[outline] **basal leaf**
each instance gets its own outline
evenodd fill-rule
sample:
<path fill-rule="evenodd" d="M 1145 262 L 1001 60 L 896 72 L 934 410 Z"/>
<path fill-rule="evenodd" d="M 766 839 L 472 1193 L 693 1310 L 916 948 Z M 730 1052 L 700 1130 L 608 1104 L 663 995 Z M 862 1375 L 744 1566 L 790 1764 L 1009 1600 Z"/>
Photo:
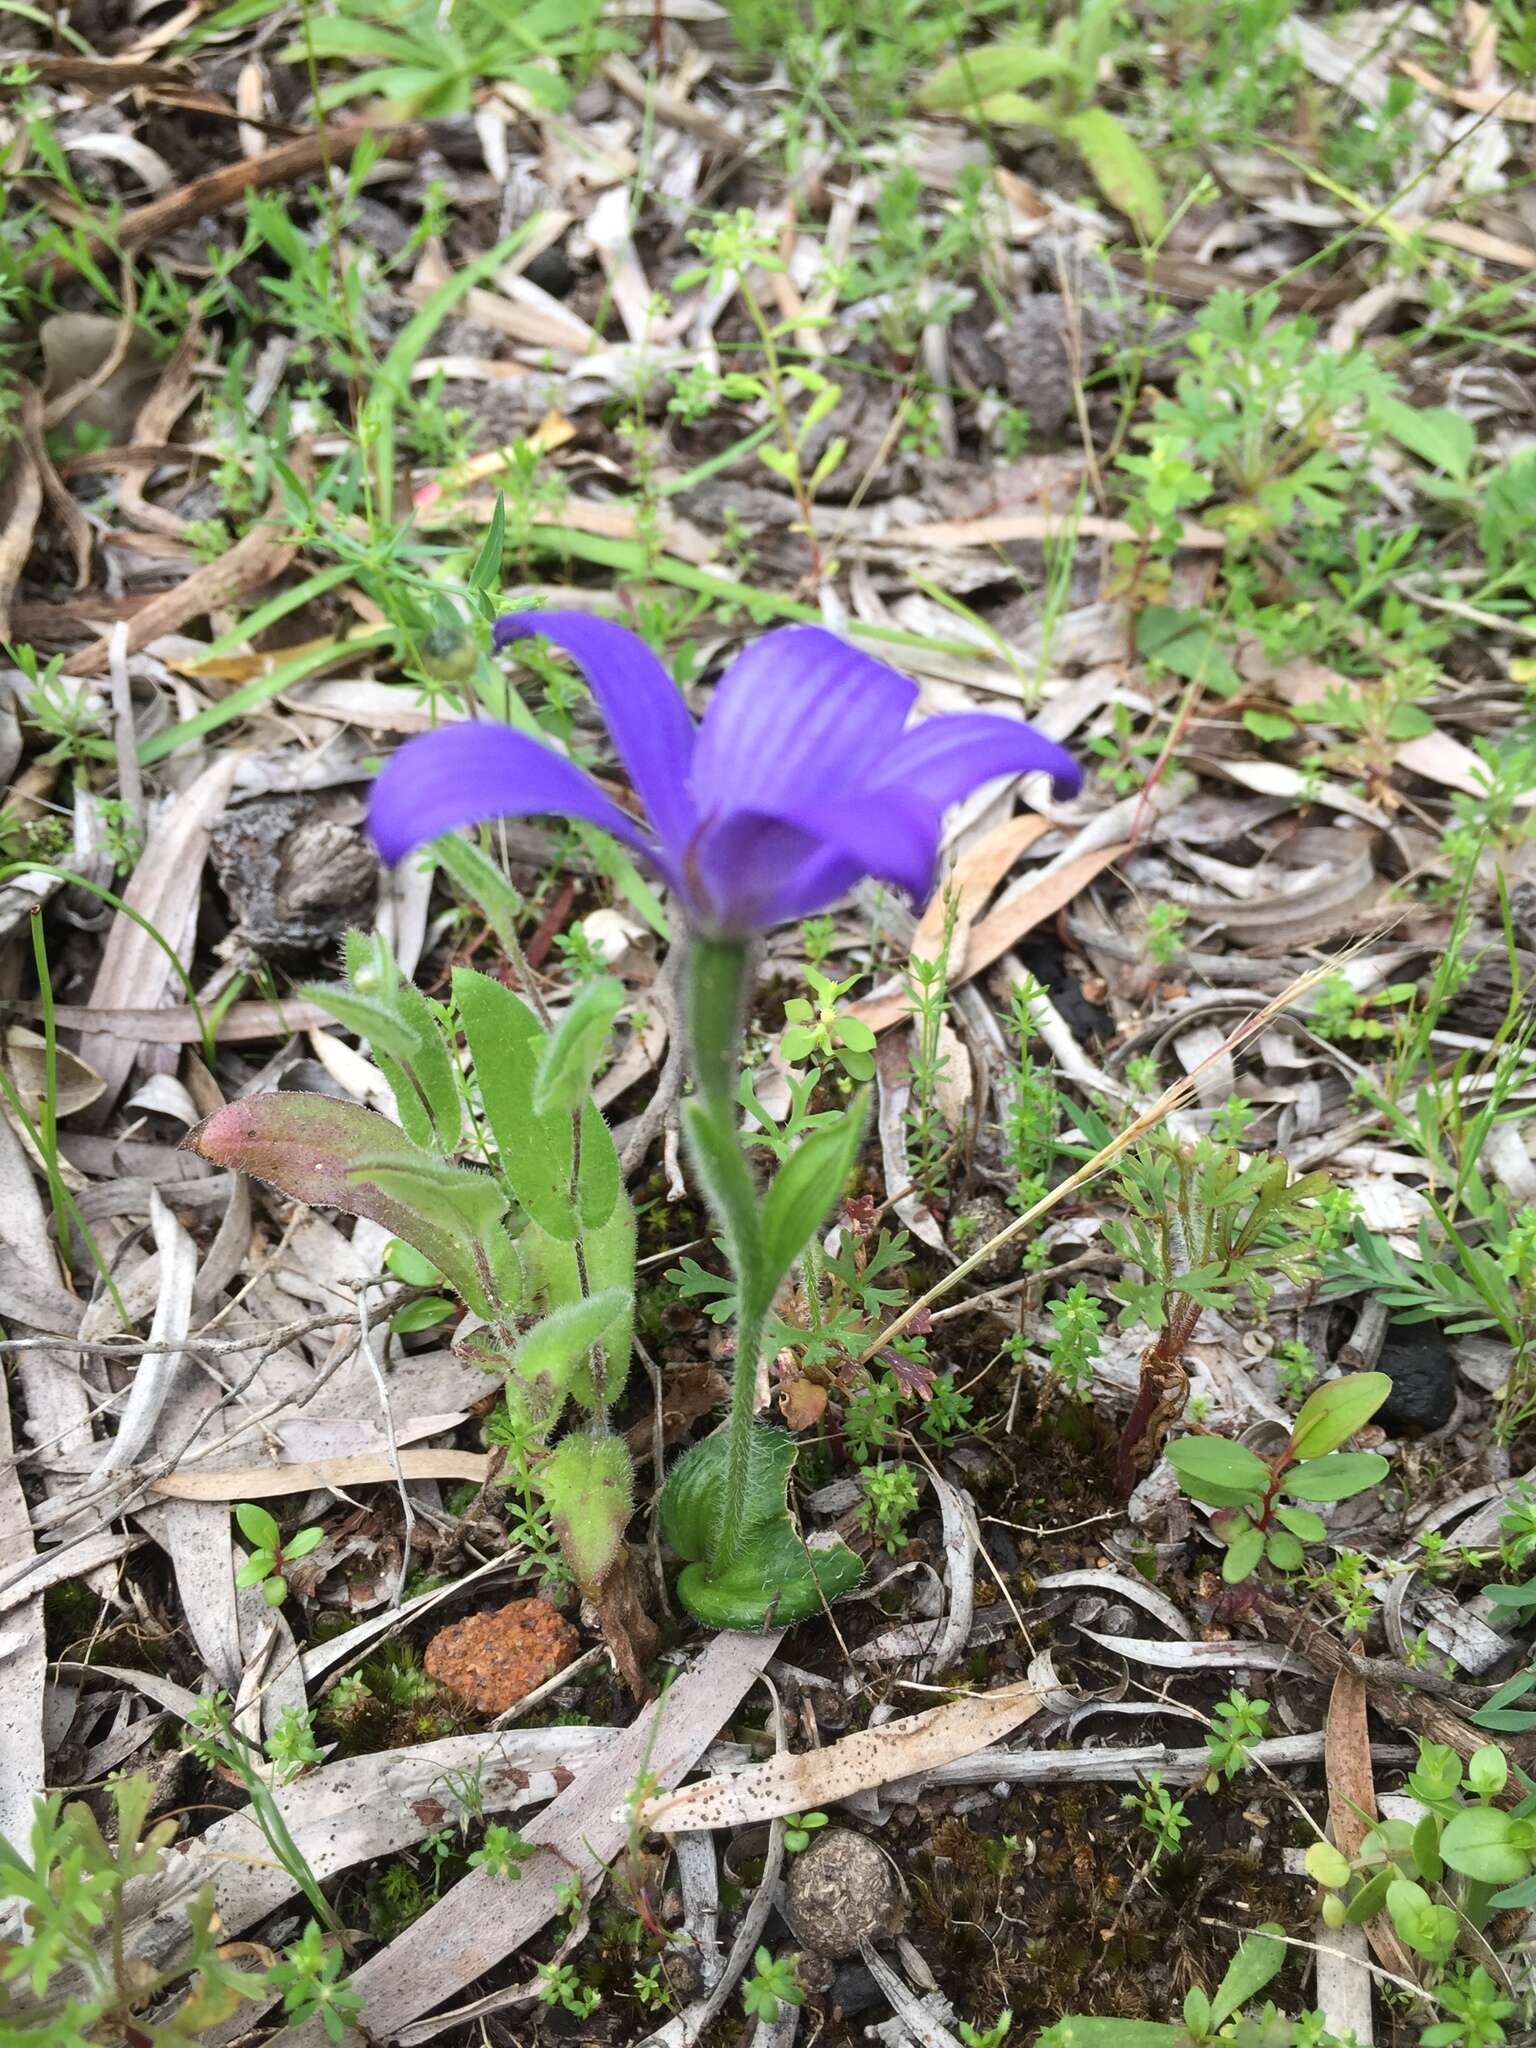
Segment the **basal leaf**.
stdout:
<path fill-rule="evenodd" d="M 917 104 L 931 111 L 966 111 L 1002 92 L 1015 92 L 1042 82 L 1070 79 L 1075 71 L 1073 61 L 1060 50 L 1021 41 L 998 41 L 946 62 L 916 94 Z"/>
<path fill-rule="evenodd" d="M 479 1185 L 489 1206 L 499 1199 L 490 1179 L 449 1165 L 420 1150 L 403 1131 L 373 1111 L 323 1095 L 294 1092 L 253 1096 L 230 1104 L 188 1132 L 182 1146 L 217 1165 L 254 1175 L 293 1199 L 368 1218 L 414 1247 L 442 1273 L 475 1312 L 490 1321 L 516 1301 L 516 1252 L 499 1221 L 468 1222 L 444 1191 L 456 1180 Z M 478 1212 L 489 1220 L 492 1206 Z"/>
<path fill-rule="evenodd" d="M 720 1527 L 728 1473 L 728 1436 L 723 1429 L 691 1448 L 670 1471 L 662 1497 L 661 1533 L 668 1546 L 687 1562 L 678 1583 L 678 1595 L 695 1618 L 713 1627 L 756 1630 L 804 1620 L 857 1584 L 862 1568 L 854 1553 L 839 1541 L 829 1548 L 807 1549 L 790 1517 L 786 1495 L 796 1453 L 792 1440 L 779 1430 L 755 1426 L 751 1433 L 741 1533 L 735 1556 L 713 1570 L 706 1564 Z"/>
<path fill-rule="evenodd" d="M 1102 107 L 1090 106 L 1063 118 L 1056 127 L 1076 147 L 1104 196 L 1150 241 L 1161 233 L 1167 218 L 1159 178 L 1150 160 L 1124 124 Z"/>
<path fill-rule="evenodd" d="M 564 1436 L 538 1470 L 536 1483 L 549 1511 L 564 1554 L 579 1585 L 586 1591 L 598 1585 L 618 1557 L 633 1507 L 633 1468 L 625 1439 L 613 1435 L 597 1437 L 575 1432 Z"/>

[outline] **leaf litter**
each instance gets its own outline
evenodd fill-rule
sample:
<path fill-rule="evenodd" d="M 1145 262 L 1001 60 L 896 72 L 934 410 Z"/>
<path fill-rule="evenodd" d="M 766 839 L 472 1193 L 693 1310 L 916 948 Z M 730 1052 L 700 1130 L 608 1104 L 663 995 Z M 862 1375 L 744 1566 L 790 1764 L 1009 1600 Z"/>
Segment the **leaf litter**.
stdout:
<path fill-rule="evenodd" d="M 1384 2041 L 1460 2014 L 1475 1965 L 1524 2027 L 1535 2017 L 1520 1902 L 1493 1922 L 1427 1849 L 1411 1880 L 1462 1915 L 1457 1962 L 1404 1900 L 1325 1926 L 1298 1859 L 1322 1827 L 1364 1876 L 1375 1824 L 1444 1753 L 1527 1765 L 1536 1250 L 1531 984 L 1536 965 L 1531 537 L 1536 531 L 1523 299 L 1536 255 L 1519 181 L 1536 53 L 1512 9 L 1023 8 L 1018 29 L 918 6 L 891 28 L 834 8 L 844 68 L 826 73 L 819 31 L 767 0 L 535 11 L 525 32 L 460 0 L 440 18 L 348 5 L 308 74 L 303 10 L 83 9 L 11 22 L 1 133 L 10 197 L 0 504 L 5 859 L 0 1254 L 8 1407 L 0 1426 L 0 1835 L 22 1854 L 45 1786 L 108 1812 L 107 1773 L 143 1770 L 174 1833 L 128 1922 L 145 1967 L 173 1962 L 206 1881 L 220 1932 L 275 1958 L 304 1934 L 272 1810 L 330 1899 L 369 2038 L 702 2040 L 774 1954 L 795 1954 L 803 1996 L 756 2036 L 970 2042 L 1079 2015 L 1174 2040 L 1261 1924 L 1287 1933 L 1276 2003 Z M 641 1335 L 659 1394 L 627 1395 L 619 1427 L 664 1461 L 706 1428 L 730 1365 L 723 1264 L 677 1137 L 683 1056 L 666 907 L 634 868 L 559 823 L 510 821 L 484 842 L 492 896 L 445 868 L 374 879 L 359 799 L 400 735 L 489 714 L 571 743 L 623 794 L 583 696 L 554 664 L 491 665 L 483 625 L 507 601 L 621 617 L 654 639 L 697 708 L 753 625 L 823 622 L 919 679 L 925 711 L 1022 711 L 1093 770 L 1077 800 L 1004 784 L 952 814 L 942 890 L 920 915 L 867 885 L 822 920 L 769 937 L 751 994 L 751 1125 L 786 1145 L 853 1086 L 831 1035 L 809 1064 L 782 1044 L 811 968 L 850 983 L 835 1012 L 871 1034 L 880 1113 L 815 1261 L 781 1290 L 758 1401 L 797 1428 L 803 1533 L 857 1546 L 864 1587 L 778 1642 L 665 1621 L 645 1707 L 626 1688 L 671 1573 L 660 1544 L 600 1609 L 570 1586 L 526 1459 L 432 1274 L 402 1267 L 390 1204 L 333 1176 L 318 1218 L 182 1141 L 268 1095 L 391 1112 L 389 1053 L 321 1002 L 344 924 L 373 921 L 431 1001 L 468 965 L 504 978 L 510 932 L 554 1016 L 605 966 L 624 995 L 602 1099 L 641 1218 Z M 1184 1264 L 1157 1133 L 1326 1176 L 1307 1269 L 1238 1285 Z M 778 1917 L 786 1829 L 821 1808 L 900 1855 L 915 1906 L 901 1939 L 834 1966 Z M 1383 1456 L 1388 1477 L 1313 1506 L 1180 1487 L 1163 1445 L 1208 1436 L 1278 1471 L 1307 1394 L 1379 1371 L 1392 1393 L 1329 1457 Z M 433 1680 L 432 1642 L 530 1595 L 590 1648 L 503 1732 Z M 231 1508 L 264 1500 L 295 1547 L 278 1604 L 247 1583 Z M 533 1859 L 513 1881 L 483 1861 L 498 1816 L 529 1808 Z M 217 1687 L 239 1749 L 213 1762 L 188 1729 Z M 247 2030 L 322 2040 L 267 1987 Z M 1133 1434 L 1152 1464 L 1127 1501 L 1115 1479 Z M 785 1695 L 766 1735 L 752 1701 L 765 1669 Z"/>

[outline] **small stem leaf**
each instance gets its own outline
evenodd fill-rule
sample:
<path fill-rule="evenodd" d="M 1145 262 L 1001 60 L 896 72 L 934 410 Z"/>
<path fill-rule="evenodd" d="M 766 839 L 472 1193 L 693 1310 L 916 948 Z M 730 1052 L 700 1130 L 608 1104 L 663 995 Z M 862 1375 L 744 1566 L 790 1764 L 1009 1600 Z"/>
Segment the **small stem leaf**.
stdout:
<path fill-rule="evenodd" d="M 1366 1882 L 1349 1902 L 1345 1916 L 1346 1924 L 1359 1925 L 1373 1919 L 1384 1909 L 1387 1891 L 1398 1874 L 1395 1865 L 1390 1864 L 1384 1869 L 1379 1871 Z"/>
<path fill-rule="evenodd" d="M 866 1119 L 867 1099 L 860 1097 L 834 1123 L 809 1133 L 778 1171 L 763 1202 L 760 1221 L 763 1285 L 770 1298 L 841 1194 L 856 1161 Z"/>
<path fill-rule="evenodd" d="M 753 1630 L 787 1625 L 819 1612 L 823 1603 L 851 1590 L 862 1574 L 858 1558 L 842 1543 L 810 1551 L 802 1541 L 789 1514 L 786 1494 L 796 1453 L 792 1440 L 779 1431 L 754 1425 L 748 1440 L 747 1476 L 739 1502 L 738 1530 L 733 1555 L 717 1563 L 713 1559 L 725 1521 L 726 1496 L 730 1485 L 730 1435 L 721 1430 L 693 1447 L 673 1466 L 662 1495 L 662 1539 L 687 1562 L 678 1584 L 679 1597 L 694 1617 L 709 1626 Z"/>
<path fill-rule="evenodd" d="M 1532 1855 L 1515 1840 L 1519 1824 L 1513 1815 L 1493 1807 L 1462 1808 L 1448 1820 L 1440 1838 L 1440 1853 L 1446 1865 L 1479 1883 L 1513 1884 L 1531 1873 Z"/>
<path fill-rule="evenodd" d="M 1265 1546 L 1264 1531 L 1250 1524 L 1235 1535 L 1223 1558 L 1222 1576 L 1225 1583 L 1238 1584 L 1250 1577 L 1260 1562 Z"/>
<path fill-rule="evenodd" d="M 627 1194 L 623 1194 L 602 1226 L 584 1232 L 579 1253 L 576 1244 L 550 1235 L 533 1222 L 527 1225 L 518 1241 L 530 1301 L 551 1308 L 579 1302 L 588 1291 L 618 1290 L 627 1297 L 633 1296 L 636 1231 L 634 1211 Z M 605 1362 L 602 1388 L 594 1390 L 590 1355 L 580 1359 L 572 1374 L 568 1391 L 589 1413 L 608 1408 L 620 1395 L 628 1374 L 632 1349 L 632 1316 L 627 1308 L 601 1333 L 600 1346 Z"/>
<path fill-rule="evenodd" d="M 507 953 L 512 951 L 516 941 L 517 920 L 523 906 L 518 892 L 498 866 L 473 840 L 455 834 L 433 841 L 430 849 L 439 864 L 451 876 L 474 905 L 484 913 Z"/>
<path fill-rule="evenodd" d="M 1319 1840 L 1313 1842 L 1306 1851 L 1304 1860 L 1307 1873 L 1315 1882 L 1331 1889 L 1341 1889 L 1349 1883 L 1353 1874 L 1353 1867 L 1345 1854 L 1332 1844 Z"/>
<path fill-rule="evenodd" d="M 498 1217 L 504 1202 L 493 1180 L 432 1158 L 382 1115 L 323 1095 L 298 1093 L 256 1095 L 230 1104 L 188 1132 L 182 1146 L 217 1165 L 254 1175 L 293 1199 L 373 1220 L 427 1257 L 478 1315 L 492 1321 L 518 1298 L 517 1254 Z M 461 1182 L 475 1221 L 456 1209 L 451 1191 Z"/>
<path fill-rule="evenodd" d="M 253 1587 L 261 1584 L 274 1570 L 276 1559 L 271 1551 L 261 1549 L 251 1554 L 247 1562 L 235 1574 L 236 1587 Z"/>
<path fill-rule="evenodd" d="M 1348 1498 L 1378 1483 L 1389 1471 L 1388 1461 L 1377 1453 L 1337 1453 L 1293 1466 L 1286 1472 L 1283 1483 L 1286 1492 L 1303 1500 L 1328 1502 Z"/>
<path fill-rule="evenodd" d="M 243 1536 L 260 1551 L 276 1554 L 281 1542 L 279 1525 L 270 1512 L 253 1503 L 239 1503 L 234 1508 L 235 1520 Z"/>
<path fill-rule="evenodd" d="M 539 1117 L 559 1112 L 567 1115 L 586 1103 L 610 1027 L 624 1000 L 624 988 L 616 978 L 605 976 L 587 983 L 578 993 L 553 1033 L 545 1040 L 532 1082 L 532 1107 Z"/>
<path fill-rule="evenodd" d="M 627 1445 L 620 1436 L 595 1437 L 573 1432 L 562 1439 L 538 1470 L 536 1483 L 549 1511 L 564 1554 L 579 1585 L 585 1590 L 598 1586 L 618 1556 L 633 1507 L 633 1469 Z"/>
<path fill-rule="evenodd" d="M 628 1322 L 633 1312 L 633 1292 L 620 1288 L 608 1288 L 553 1309 L 520 1338 L 507 1363 L 509 1402 L 522 1403 L 535 1427 L 542 1430 L 554 1425 L 569 1393 L 575 1369 L 617 1321 Z"/>
<path fill-rule="evenodd" d="M 323 1541 L 325 1532 L 322 1528 L 315 1526 L 300 1530 L 283 1548 L 284 1563 L 291 1562 L 307 1555 Z"/>
<path fill-rule="evenodd" d="M 1369 1421 L 1391 1392 L 1392 1380 L 1383 1373 L 1351 1373 L 1323 1385 L 1311 1394 L 1297 1415 L 1291 1437 L 1291 1456 L 1298 1460 L 1314 1459 L 1336 1450 Z"/>
<path fill-rule="evenodd" d="M 1217 1436 L 1179 1438 L 1168 1446 L 1166 1454 L 1187 1494 L 1207 1505 L 1236 1506 L 1266 1492 L 1271 1478 L 1269 1467 L 1253 1451 Z"/>
<path fill-rule="evenodd" d="M 1320 1542 L 1326 1539 L 1327 1527 L 1322 1518 L 1308 1510 L 1280 1503 L 1274 1510 L 1274 1518 L 1286 1530 L 1305 1542 Z"/>

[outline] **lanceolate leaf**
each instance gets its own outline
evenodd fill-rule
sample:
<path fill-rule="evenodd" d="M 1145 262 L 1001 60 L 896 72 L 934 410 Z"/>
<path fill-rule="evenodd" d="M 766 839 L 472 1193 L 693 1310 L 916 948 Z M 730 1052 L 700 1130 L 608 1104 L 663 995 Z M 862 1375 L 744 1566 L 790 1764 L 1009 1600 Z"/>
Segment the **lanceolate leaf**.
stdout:
<path fill-rule="evenodd" d="M 492 1181 L 432 1158 L 385 1118 L 367 1109 L 320 1094 L 295 1093 L 258 1095 L 228 1105 L 189 1132 L 182 1145 L 219 1166 L 250 1173 L 291 1198 L 373 1220 L 426 1256 L 477 1313 L 491 1321 L 515 1303 L 516 1251 L 496 1215 L 500 1202 Z M 479 1222 L 472 1223 L 445 1193 L 444 1176 L 461 1183 Z M 372 1177 L 358 1177 L 357 1162 L 368 1161 Z"/>
<path fill-rule="evenodd" d="M 571 1186 L 574 1156 L 571 1114 L 567 1110 L 535 1111 L 533 1090 L 548 1037 L 530 1008 L 506 987 L 473 970 L 455 970 L 453 996 L 475 1061 L 475 1072 L 488 1123 L 496 1143 L 501 1171 L 523 1208 L 548 1233 L 572 1242 L 580 1230 L 596 1228 L 610 1217 L 619 1193 L 618 1161 L 612 1138 L 599 1111 L 588 1101 L 582 1116 L 580 1178 L 574 1203 Z"/>
<path fill-rule="evenodd" d="M 835 1123 L 811 1132 L 779 1169 L 763 1203 L 760 1224 L 764 1285 L 770 1297 L 836 1202 L 856 1161 L 865 1121 L 867 1102 L 860 1096 Z"/>
<path fill-rule="evenodd" d="M 584 1232 L 580 1264 L 575 1244 L 552 1236 L 529 1223 L 518 1242 L 529 1298 L 542 1306 L 554 1307 L 579 1301 L 585 1291 L 616 1291 L 626 1302 L 602 1331 L 598 1347 L 605 1364 L 604 1385 L 593 1391 L 590 1354 L 577 1362 L 570 1380 L 570 1394 L 590 1412 L 611 1405 L 623 1390 L 631 1358 L 636 1227 L 633 1207 L 624 1192 L 601 1227 Z"/>
<path fill-rule="evenodd" d="M 1159 180 L 1150 160 L 1126 127 L 1106 110 L 1095 105 L 1061 119 L 1057 130 L 1074 144 L 1105 197 L 1149 239 L 1160 233 L 1167 219 Z"/>
<path fill-rule="evenodd" d="M 728 1479 L 728 1436 L 723 1429 L 691 1448 L 672 1469 L 663 1492 L 661 1526 L 664 1542 L 687 1562 L 678 1582 L 678 1595 L 694 1617 L 709 1626 L 753 1630 L 787 1625 L 819 1612 L 823 1604 L 851 1590 L 862 1573 L 857 1556 L 839 1541 L 828 1548 L 808 1549 L 795 1527 L 787 1506 L 788 1485 L 796 1454 L 792 1440 L 780 1430 L 753 1426 L 745 1489 L 746 1505 L 736 1554 L 713 1574 L 705 1565 L 722 1519 L 722 1504 Z"/>
<path fill-rule="evenodd" d="M 573 1374 L 606 1332 L 619 1320 L 627 1326 L 633 1311 L 633 1291 L 622 1287 L 609 1287 L 551 1310 L 519 1339 L 508 1361 L 508 1393 L 519 1393 L 535 1426 L 544 1429 L 556 1420 L 570 1389 Z"/>
<path fill-rule="evenodd" d="M 549 1510 L 563 1552 L 579 1585 L 586 1591 L 599 1584 L 619 1554 L 633 1506 L 633 1470 L 627 1445 L 623 1437 L 571 1433 L 562 1439 L 538 1471 L 536 1484 Z"/>
<path fill-rule="evenodd" d="M 1073 61 L 1059 50 L 1032 43 L 998 41 L 945 63 L 916 94 L 918 104 L 932 111 L 969 111 L 994 95 L 1073 76 Z"/>
<path fill-rule="evenodd" d="M 543 1045 L 531 1092 L 535 1113 L 541 1116 L 556 1112 L 569 1114 L 585 1102 L 612 1022 L 624 1000 L 623 984 L 606 975 L 585 985 L 576 996 L 561 1021 Z"/>

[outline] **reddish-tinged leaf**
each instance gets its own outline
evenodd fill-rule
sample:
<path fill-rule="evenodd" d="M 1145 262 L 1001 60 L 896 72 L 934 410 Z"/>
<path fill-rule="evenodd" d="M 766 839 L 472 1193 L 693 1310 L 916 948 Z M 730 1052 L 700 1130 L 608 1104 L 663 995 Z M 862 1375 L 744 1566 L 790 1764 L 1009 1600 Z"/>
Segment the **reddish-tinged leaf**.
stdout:
<path fill-rule="evenodd" d="M 422 1207 L 406 1201 L 399 1191 L 402 1177 L 424 1170 L 441 1174 L 444 1169 L 385 1118 L 363 1107 L 316 1093 L 266 1093 L 234 1102 L 196 1126 L 183 1141 L 184 1147 L 217 1165 L 255 1175 L 291 1198 L 375 1221 L 428 1258 L 479 1315 L 492 1319 L 498 1310 L 491 1296 L 494 1275 L 514 1254 L 472 1229 L 444 1193 L 425 1189 Z M 482 1181 L 487 1208 L 495 1207 L 494 1183 L 462 1171 L 466 1192 L 478 1193 L 472 1183 Z M 393 1192 L 355 1174 L 364 1162 L 369 1170 L 390 1174 Z"/>

